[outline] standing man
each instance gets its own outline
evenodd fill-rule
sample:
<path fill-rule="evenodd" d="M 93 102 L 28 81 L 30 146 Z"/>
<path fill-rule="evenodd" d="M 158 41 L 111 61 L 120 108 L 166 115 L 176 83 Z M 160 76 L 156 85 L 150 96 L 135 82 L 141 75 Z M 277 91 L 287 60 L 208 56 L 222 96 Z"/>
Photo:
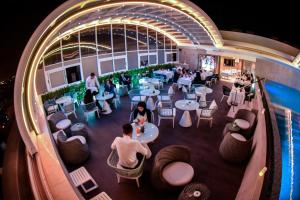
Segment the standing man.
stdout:
<path fill-rule="evenodd" d="M 86 82 L 86 89 L 90 89 L 93 95 L 95 95 L 99 92 L 98 87 L 99 89 L 100 85 L 97 79 L 97 78 L 94 73 L 91 73 L 90 76 L 87 77 Z"/>

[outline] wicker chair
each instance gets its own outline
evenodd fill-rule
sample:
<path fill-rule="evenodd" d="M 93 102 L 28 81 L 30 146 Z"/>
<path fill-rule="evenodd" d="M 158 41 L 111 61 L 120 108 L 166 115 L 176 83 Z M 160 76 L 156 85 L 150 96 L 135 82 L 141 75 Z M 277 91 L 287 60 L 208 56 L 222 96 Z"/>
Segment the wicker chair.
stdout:
<path fill-rule="evenodd" d="M 75 106 L 75 103 L 74 102 L 70 102 L 68 103 L 63 105 L 62 109 L 65 115 L 68 116 L 72 114 L 76 117 L 74 118 L 77 118 Z"/>
<path fill-rule="evenodd" d="M 241 119 L 245 120 L 249 122 L 249 128 L 247 129 L 242 129 L 238 130 L 238 132 L 242 135 L 247 139 L 251 139 L 254 133 L 256 125 L 256 115 L 252 112 L 248 110 L 244 109 L 239 109 L 237 113 L 234 120 L 237 119 Z M 223 130 L 223 136 L 224 136 L 229 133 L 233 132 L 237 132 L 237 131 L 233 131 L 231 130 L 232 122 L 230 122 L 226 124 Z"/>
<path fill-rule="evenodd" d="M 240 119 L 245 120 L 249 122 L 249 128 L 245 129 L 241 129 L 239 132 L 247 139 L 249 139 L 253 136 L 256 125 L 257 120 L 256 119 L 256 115 L 252 112 L 246 109 L 239 109 L 235 117 L 235 119 Z"/>
<path fill-rule="evenodd" d="M 143 173 L 145 156 L 143 156 L 143 158 L 138 167 L 134 169 L 126 169 L 118 167 L 118 163 L 119 159 L 118 154 L 116 150 L 112 150 L 107 160 L 107 162 L 108 166 L 112 168 L 115 172 L 117 177 L 118 183 L 120 183 L 120 178 L 131 179 L 137 180 L 136 181 L 138 187 L 140 186 L 139 182 L 139 178 L 141 177 Z"/>
<path fill-rule="evenodd" d="M 81 107 L 84 113 L 85 118 L 88 123 L 88 117 L 90 113 L 94 113 L 96 112 L 99 119 L 100 117 L 99 110 L 97 106 L 96 102 L 92 102 L 87 104 L 84 104 L 82 101 Z"/>
<path fill-rule="evenodd" d="M 128 93 L 130 98 L 131 104 L 131 110 L 133 110 L 134 106 L 138 104 L 140 101 L 144 101 L 145 103 L 146 99 L 146 96 L 141 96 L 140 94 L 140 90 L 138 89 L 134 89 L 136 90 L 130 90 Z"/>
<path fill-rule="evenodd" d="M 216 111 L 218 108 L 217 104 L 216 103 L 214 99 L 210 104 L 211 105 L 207 108 L 202 108 L 196 109 L 196 115 L 198 119 L 197 122 L 197 129 L 199 126 L 200 120 L 206 120 L 210 122 L 210 127 L 212 127 L 213 120 L 213 116 Z M 206 101 L 205 103 L 207 106 L 208 101 Z M 201 102 L 202 104 L 205 102 Z"/>
<path fill-rule="evenodd" d="M 230 162 L 240 163 L 245 161 L 250 157 L 252 149 L 252 139 L 248 140 L 244 137 L 241 135 L 237 133 L 230 133 L 226 134 L 221 143 L 219 148 L 219 152 L 222 158 Z"/>
<path fill-rule="evenodd" d="M 152 185 L 157 189 L 162 190 L 175 189 L 179 187 L 182 187 L 183 185 L 179 186 L 175 186 L 171 184 L 164 178 L 163 173 L 165 167 L 170 164 L 175 162 L 179 162 L 190 163 L 191 159 L 190 151 L 189 147 L 181 145 L 170 145 L 160 150 L 156 155 L 154 161 L 154 165 L 152 170 L 151 177 Z"/>
<path fill-rule="evenodd" d="M 57 135 L 57 146 L 61 157 L 63 161 L 67 164 L 75 165 L 79 165 L 86 161 L 88 158 L 90 154 L 85 138 L 82 136 L 73 136 L 69 138 L 67 138 L 63 131 L 60 131 Z"/>
<path fill-rule="evenodd" d="M 52 114 L 47 117 L 51 132 L 56 132 L 62 129 L 58 129 L 56 126 L 56 124 L 57 124 L 61 121 L 67 119 L 68 119 L 64 114 L 62 111 L 58 111 L 58 112 Z"/>
<path fill-rule="evenodd" d="M 58 106 L 55 101 L 54 99 L 50 99 L 44 102 L 44 107 L 47 114 L 48 115 L 49 115 L 58 111 Z"/>

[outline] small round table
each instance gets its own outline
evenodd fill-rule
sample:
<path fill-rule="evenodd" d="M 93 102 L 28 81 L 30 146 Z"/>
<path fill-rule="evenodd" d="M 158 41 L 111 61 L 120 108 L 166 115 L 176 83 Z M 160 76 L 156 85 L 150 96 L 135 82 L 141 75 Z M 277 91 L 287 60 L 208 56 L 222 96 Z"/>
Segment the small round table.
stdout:
<path fill-rule="evenodd" d="M 187 185 L 180 194 L 178 198 L 178 200 L 205 200 L 209 199 L 210 195 L 210 191 L 206 185 L 201 183 L 191 183 Z"/>
<path fill-rule="evenodd" d="M 70 128 L 71 122 L 69 119 L 62 119 L 64 120 L 60 120 L 56 125 L 56 128 L 60 130 L 63 130 L 68 128 L 69 126 Z"/>
<path fill-rule="evenodd" d="M 228 129 L 232 132 L 238 132 L 240 129 L 240 127 L 238 126 L 233 122 L 229 124 L 231 125 L 228 126 Z"/>
<path fill-rule="evenodd" d="M 56 104 L 61 105 L 66 104 L 64 103 L 72 102 L 72 100 L 71 96 L 63 96 L 61 97 L 57 99 L 56 98 L 56 102 L 55 100 Z"/>
<path fill-rule="evenodd" d="M 102 105 L 103 103 L 103 110 L 106 110 L 106 112 L 102 112 L 102 114 L 110 114 L 112 111 L 109 104 L 108 104 L 106 100 L 113 98 L 114 94 L 112 93 L 108 93 L 110 94 L 106 94 L 100 95 L 99 93 L 96 97 L 97 100 L 103 102 Z"/>
<path fill-rule="evenodd" d="M 147 101 L 146 105 L 147 103 L 147 108 L 152 111 L 156 109 L 155 108 L 154 102 L 152 97 L 155 96 L 159 95 L 160 93 L 160 91 L 159 90 L 151 89 L 146 89 L 141 91 L 140 90 L 140 94 L 143 96 L 147 96 L 148 97 Z"/>
<path fill-rule="evenodd" d="M 199 87 L 195 88 L 195 92 L 197 96 L 200 96 L 200 107 L 204 108 L 205 107 L 207 106 L 206 99 L 206 94 L 209 94 L 213 92 L 213 90 L 212 89 L 205 86 L 203 87 Z"/>
<path fill-rule="evenodd" d="M 189 111 L 197 110 L 195 109 L 199 108 L 199 103 L 195 102 L 197 101 L 185 100 L 179 100 L 175 102 L 175 107 L 181 110 L 184 110 L 184 112 L 179 123 L 180 126 L 185 127 L 190 127 L 192 126 L 192 122 Z"/>
<path fill-rule="evenodd" d="M 138 136 L 136 132 L 137 125 L 134 123 L 131 124 L 133 128 L 132 137 L 133 140 L 137 140 L 144 145 L 147 149 L 149 153 L 148 152 L 147 158 L 151 157 L 152 154 L 150 149 L 148 145 L 147 144 L 154 141 L 158 136 L 159 135 L 159 131 L 157 126 L 151 123 L 145 122 L 144 125 L 144 132 L 142 133 Z"/>
<path fill-rule="evenodd" d="M 71 131 L 73 136 L 78 136 L 76 135 L 83 136 L 86 138 L 88 137 L 88 131 L 85 125 L 86 124 L 80 123 L 75 123 L 75 124 L 71 126 Z"/>

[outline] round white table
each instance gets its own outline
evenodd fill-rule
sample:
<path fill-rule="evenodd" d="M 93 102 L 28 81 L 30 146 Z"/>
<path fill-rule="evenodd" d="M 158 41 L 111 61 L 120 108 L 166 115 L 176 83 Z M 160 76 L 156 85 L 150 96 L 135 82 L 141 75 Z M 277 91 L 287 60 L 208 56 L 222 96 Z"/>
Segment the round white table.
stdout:
<path fill-rule="evenodd" d="M 56 100 L 55 102 L 57 103 L 55 104 L 62 105 L 66 103 L 72 102 L 72 97 L 70 96 L 63 96 L 61 97 L 57 99 Z"/>
<path fill-rule="evenodd" d="M 195 88 L 195 91 L 196 95 L 200 97 L 200 107 L 205 107 L 207 106 L 206 99 L 206 94 L 209 94 L 213 92 L 213 90 L 212 89 L 205 86 L 203 87 L 199 87 Z"/>
<path fill-rule="evenodd" d="M 199 103 L 195 102 L 197 101 L 185 100 L 179 100 L 175 102 L 175 107 L 181 110 L 184 110 L 184 112 L 179 123 L 180 126 L 185 127 L 190 127 L 192 126 L 192 122 L 189 111 L 197 110 L 195 109 L 199 108 Z"/>
<path fill-rule="evenodd" d="M 152 142 L 158 137 L 159 133 L 158 127 L 155 125 L 151 123 L 145 122 L 144 125 L 144 133 L 140 133 L 139 137 L 138 135 L 137 137 L 136 129 L 137 125 L 134 123 L 131 124 L 133 128 L 132 139 L 137 140 L 142 143 L 145 144 Z"/>
<path fill-rule="evenodd" d="M 106 100 L 113 98 L 114 94 L 113 93 L 110 93 L 102 95 L 98 94 L 96 97 L 96 99 L 101 102 L 102 102 L 103 110 L 107 110 L 104 112 L 101 113 L 103 114 L 110 114 L 112 111 L 110 107 L 110 106 Z"/>
<path fill-rule="evenodd" d="M 154 85 L 152 86 L 158 87 L 160 83 L 160 80 L 156 78 L 142 78 L 139 80 L 139 84 L 144 85 L 145 87 L 145 85 L 149 86 Z"/>
<path fill-rule="evenodd" d="M 142 143 L 145 148 L 147 148 L 148 152 L 147 156 L 146 156 L 147 158 L 151 157 L 152 154 L 150 149 L 148 145 L 147 144 L 154 141 L 158 136 L 159 135 L 159 131 L 157 126 L 151 123 L 145 122 L 144 125 L 144 132 L 137 135 L 136 130 L 137 125 L 134 123 L 131 124 L 133 128 L 132 139 L 137 140 L 141 143 Z"/>
<path fill-rule="evenodd" d="M 160 93 L 160 91 L 159 90 L 151 89 L 147 89 L 145 90 L 141 90 L 140 93 L 142 96 L 147 96 L 148 98 L 146 104 L 148 109 L 152 111 L 155 110 L 155 105 L 152 97 L 155 96 L 159 95 Z"/>
<path fill-rule="evenodd" d="M 56 128 L 60 130 L 63 130 L 69 127 L 70 125 L 71 127 L 71 121 L 68 119 L 64 119 L 60 121 L 56 124 Z"/>

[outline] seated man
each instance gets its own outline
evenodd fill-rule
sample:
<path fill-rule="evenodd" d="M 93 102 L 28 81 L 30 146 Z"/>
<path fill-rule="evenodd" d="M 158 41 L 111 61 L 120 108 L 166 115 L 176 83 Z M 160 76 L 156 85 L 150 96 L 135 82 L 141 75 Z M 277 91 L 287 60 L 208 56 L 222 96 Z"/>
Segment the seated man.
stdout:
<path fill-rule="evenodd" d="M 151 154 L 150 150 L 147 145 L 144 145 L 140 143 L 140 142 L 136 140 L 132 140 L 132 133 L 133 129 L 131 125 L 130 124 L 127 124 L 123 125 L 123 137 L 116 137 L 111 146 L 112 149 L 116 149 L 119 157 L 118 167 L 121 167 L 127 169 L 133 169 L 138 167 L 142 158 L 143 157 L 139 155 L 144 155 L 148 158 L 149 158 Z"/>
<path fill-rule="evenodd" d="M 86 88 L 87 90 L 90 89 L 93 95 L 99 94 L 98 93 L 98 89 L 100 86 L 99 82 L 98 82 L 97 78 L 94 73 L 91 73 L 90 76 L 87 77 L 86 82 Z"/>
<path fill-rule="evenodd" d="M 126 85 L 128 89 L 129 91 L 130 89 L 130 87 L 131 81 L 129 77 L 124 75 L 124 74 L 123 72 L 119 78 L 119 83 L 122 85 Z"/>

